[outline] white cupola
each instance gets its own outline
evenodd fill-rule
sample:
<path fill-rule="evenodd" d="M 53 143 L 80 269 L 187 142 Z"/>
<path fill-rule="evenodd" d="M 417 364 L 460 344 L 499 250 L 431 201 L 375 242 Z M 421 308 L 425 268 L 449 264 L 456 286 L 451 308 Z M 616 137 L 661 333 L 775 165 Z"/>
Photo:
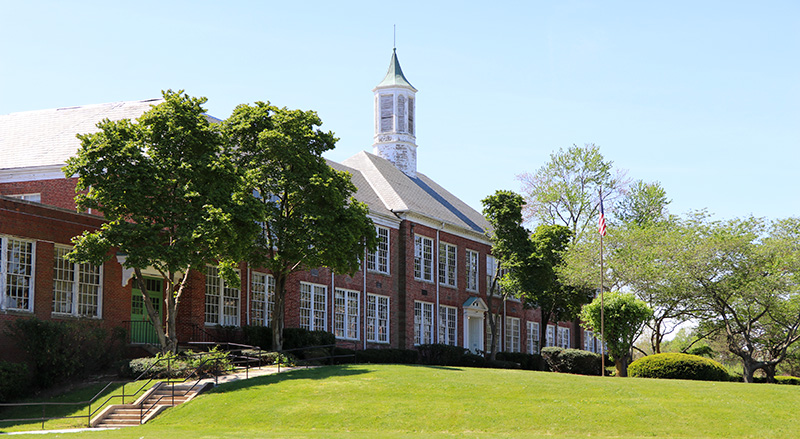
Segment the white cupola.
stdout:
<path fill-rule="evenodd" d="M 404 76 L 396 54 L 395 48 L 392 55 L 388 71 L 384 79 L 373 89 L 374 97 L 374 118 L 375 122 L 373 150 L 375 154 L 390 161 L 405 174 L 411 177 L 416 177 L 416 151 L 417 147 L 415 139 L 415 95 L 417 91 Z"/>

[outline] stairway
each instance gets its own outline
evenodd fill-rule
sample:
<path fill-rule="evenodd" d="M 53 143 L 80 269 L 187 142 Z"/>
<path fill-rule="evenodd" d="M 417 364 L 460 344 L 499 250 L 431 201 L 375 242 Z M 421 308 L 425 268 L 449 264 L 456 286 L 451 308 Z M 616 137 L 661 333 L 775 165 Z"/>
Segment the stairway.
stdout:
<path fill-rule="evenodd" d="M 175 384 L 173 389 L 173 384 L 157 383 L 136 401 L 131 404 L 118 404 L 107 407 L 91 421 L 91 426 L 99 428 L 114 428 L 132 426 L 147 422 L 165 409 L 189 401 L 208 388 L 213 387 L 213 383 L 199 384 Z"/>

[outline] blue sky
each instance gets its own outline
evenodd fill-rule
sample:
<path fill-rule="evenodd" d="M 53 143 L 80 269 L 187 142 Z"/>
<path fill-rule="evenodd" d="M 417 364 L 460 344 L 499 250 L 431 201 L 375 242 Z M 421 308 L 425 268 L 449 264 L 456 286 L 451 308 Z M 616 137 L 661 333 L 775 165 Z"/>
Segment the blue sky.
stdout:
<path fill-rule="evenodd" d="M 225 119 L 236 105 L 266 99 L 277 105 L 318 111 L 326 128 L 342 139 L 328 157 L 340 161 L 372 145 L 372 88 L 384 77 L 391 54 L 395 24 L 398 56 L 407 78 L 417 89 L 418 169 L 479 210 L 480 199 L 498 189 L 521 189 L 515 175 L 540 168 L 554 150 L 592 142 L 632 179 L 661 182 L 672 201 L 673 214 L 704 208 L 721 219 L 752 215 L 776 218 L 799 215 L 800 194 L 800 1 L 742 1 L 604 2 L 572 1 L 480 2 L 340 2 L 150 1 L 122 2 L 0 1 L 0 114 L 22 111 L 157 97 L 162 89 L 184 89 L 191 95 L 208 97 L 208 113 Z"/>

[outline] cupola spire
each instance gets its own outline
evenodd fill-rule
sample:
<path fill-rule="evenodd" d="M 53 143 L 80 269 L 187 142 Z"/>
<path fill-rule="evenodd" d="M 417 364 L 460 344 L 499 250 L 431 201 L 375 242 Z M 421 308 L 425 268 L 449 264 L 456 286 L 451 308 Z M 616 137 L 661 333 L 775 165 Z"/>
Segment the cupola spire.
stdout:
<path fill-rule="evenodd" d="M 416 177 L 415 103 L 415 95 L 417 91 L 411 84 L 404 75 L 396 54 L 396 48 L 394 48 L 387 73 L 383 80 L 373 89 L 374 97 L 374 113 L 375 125 L 373 149 L 375 154 L 388 160 L 407 175 L 411 177 Z"/>

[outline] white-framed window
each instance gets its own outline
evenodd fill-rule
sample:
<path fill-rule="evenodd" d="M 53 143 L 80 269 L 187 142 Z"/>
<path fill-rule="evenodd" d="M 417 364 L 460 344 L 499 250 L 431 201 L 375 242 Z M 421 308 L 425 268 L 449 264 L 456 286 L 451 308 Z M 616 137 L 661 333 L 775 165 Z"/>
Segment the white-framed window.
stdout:
<path fill-rule="evenodd" d="M 565 349 L 570 348 L 570 329 L 568 328 L 558 326 L 558 333 L 557 346 Z"/>
<path fill-rule="evenodd" d="M 456 257 L 457 247 L 453 245 L 442 242 L 439 242 L 439 248 L 438 267 L 439 283 L 442 285 L 454 287 L 456 286 Z"/>
<path fill-rule="evenodd" d="M 487 283 L 486 288 L 487 294 L 491 294 L 492 292 L 491 288 L 495 277 L 498 277 L 498 282 L 502 274 L 502 269 L 498 274 L 498 267 L 499 261 L 491 255 L 487 255 L 486 262 L 486 275 Z M 499 282 L 495 285 L 494 295 L 500 295 L 501 292 Z"/>
<path fill-rule="evenodd" d="M 392 132 L 393 128 L 393 95 L 380 95 L 379 101 L 380 105 L 379 112 L 380 123 L 379 127 L 380 129 L 380 133 Z"/>
<path fill-rule="evenodd" d="M 69 261 L 64 257 L 70 252 L 70 248 L 55 246 L 53 264 L 53 313 L 92 318 L 100 318 L 102 306 L 102 267 L 87 263 L 74 263 Z"/>
<path fill-rule="evenodd" d="M 385 274 L 389 274 L 389 229 L 384 227 L 376 226 L 377 238 L 378 238 L 377 247 L 374 252 L 368 252 L 367 257 L 367 269 Z"/>
<path fill-rule="evenodd" d="M 457 322 L 456 318 L 457 312 L 457 308 L 449 306 L 439 305 L 439 343 L 456 346 L 457 342 Z"/>
<path fill-rule="evenodd" d="M 251 276 L 251 325 L 262 326 L 270 326 L 275 304 L 275 280 L 272 275 L 257 272 L 253 272 Z"/>
<path fill-rule="evenodd" d="M 553 325 L 547 325 L 546 332 L 546 347 L 555 346 L 555 326 Z"/>
<path fill-rule="evenodd" d="M 532 354 L 536 353 L 537 355 L 540 351 L 539 344 L 540 341 L 539 324 L 538 322 L 527 321 L 527 353 Z"/>
<path fill-rule="evenodd" d="M 415 301 L 414 306 L 414 329 L 415 345 L 429 344 L 434 342 L 433 339 L 433 315 L 434 303 Z"/>
<path fill-rule="evenodd" d="M 433 239 L 415 234 L 415 257 L 414 261 L 415 275 L 415 279 L 433 282 Z"/>
<path fill-rule="evenodd" d="M 494 314 L 494 321 L 496 322 L 497 338 L 495 343 L 498 351 L 504 350 L 502 340 L 503 340 L 502 333 L 503 335 L 502 321 L 502 317 L 498 314 Z M 485 344 L 486 342 L 486 351 L 489 352 L 491 348 L 492 340 L 492 332 L 488 313 L 487 318 L 485 323 L 486 329 Z"/>
<path fill-rule="evenodd" d="M 334 335 L 338 338 L 342 339 L 355 340 L 359 339 L 359 299 L 360 293 L 357 291 L 335 288 L 334 293 Z"/>
<path fill-rule="evenodd" d="M 584 330 L 584 349 L 590 352 L 599 353 L 599 351 L 594 333 L 593 331 L 588 330 Z"/>
<path fill-rule="evenodd" d="M 505 351 L 508 352 L 520 352 L 520 319 L 513 317 L 506 317 L 506 328 Z"/>
<path fill-rule="evenodd" d="M 18 194 L 8 195 L 8 197 L 28 201 L 39 203 L 41 203 L 41 194 L 39 193 L 30 193 L 28 194 Z"/>
<path fill-rule="evenodd" d="M 371 294 L 367 294 L 367 320 L 366 324 L 367 328 L 367 341 L 381 343 L 389 343 L 389 296 L 384 296 Z"/>
<path fill-rule="evenodd" d="M 300 327 L 304 329 L 313 330 L 326 330 L 327 310 L 327 286 L 303 282 L 300 282 Z"/>
<path fill-rule="evenodd" d="M 466 289 L 469 291 L 478 291 L 479 267 L 479 252 L 471 250 L 466 250 Z"/>
<path fill-rule="evenodd" d="M 206 286 L 205 321 L 206 325 L 240 326 L 240 289 L 228 286 L 220 275 L 218 267 L 212 266 L 207 266 L 206 275 Z"/>
<path fill-rule="evenodd" d="M 0 236 L 0 290 L 2 294 L 0 298 L 0 309 L 33 312 L 34 296 L 34 276 L 35 242 L 7 236 Z"/>

